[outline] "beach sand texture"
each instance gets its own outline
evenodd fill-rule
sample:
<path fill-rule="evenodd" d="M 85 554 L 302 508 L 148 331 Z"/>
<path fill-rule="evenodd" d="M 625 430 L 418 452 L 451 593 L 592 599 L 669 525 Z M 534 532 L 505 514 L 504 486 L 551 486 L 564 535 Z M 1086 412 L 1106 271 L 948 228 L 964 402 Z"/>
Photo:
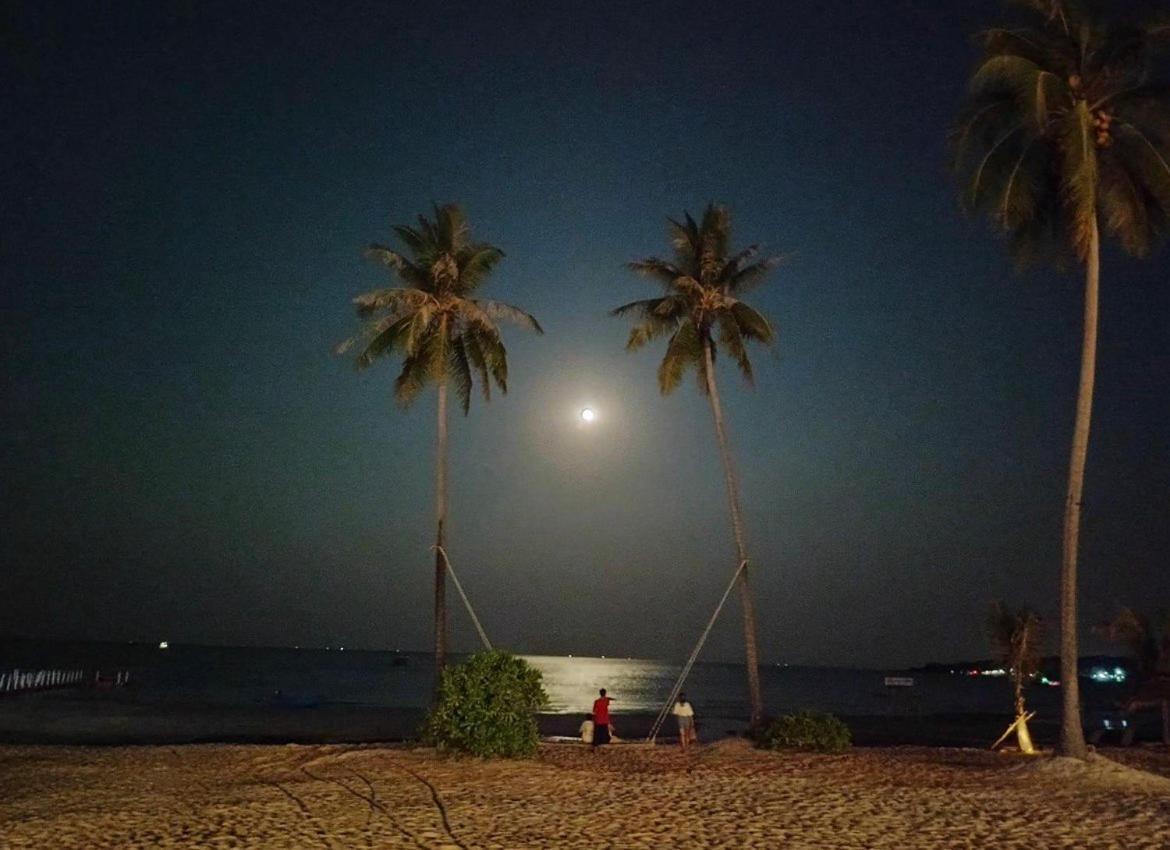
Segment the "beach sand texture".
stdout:
<path fill-rule="evenodd" d="M 1158 777 L 1103 765 L 1084 767 L 1058 762 L 1037 763 L 984 751 L 914 748 L 858 749 L 841 756 L 765 753 L 735 740 L 681 752 L 675 747 L 616 746 L 598 754 L 576 745 L 545 745 L 534 762 L 502 762 L 447 759 L 420 748 L 363 746 L 227 746 L 87 748 L 0 747 L 0 848 L 31 848 L 481 848 L 485 850 L 528 848 L 1007 848 L 1101 848 L 1165 850 L 1170 842 L 1170 753 L 1149 748 L 1120 756 L 1164 775 Z"/>

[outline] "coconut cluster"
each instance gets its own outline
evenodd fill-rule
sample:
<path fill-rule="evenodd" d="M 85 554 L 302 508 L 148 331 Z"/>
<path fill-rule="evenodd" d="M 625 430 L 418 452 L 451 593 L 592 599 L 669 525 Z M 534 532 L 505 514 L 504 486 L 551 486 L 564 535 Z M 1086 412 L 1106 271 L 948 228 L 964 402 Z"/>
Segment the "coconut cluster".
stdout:
<path fill-rule="evenodd" d="M 1111 147 L 1113 143 L 1113 139 L 1111 133 L 1111 125 L 1114 119 L 1111 115 L 1103 110 L 1097 110 L 1093 116 L 1093 122 L 1096 132 L 1096 142 L 1098 147 L 1103 148 Z"/>

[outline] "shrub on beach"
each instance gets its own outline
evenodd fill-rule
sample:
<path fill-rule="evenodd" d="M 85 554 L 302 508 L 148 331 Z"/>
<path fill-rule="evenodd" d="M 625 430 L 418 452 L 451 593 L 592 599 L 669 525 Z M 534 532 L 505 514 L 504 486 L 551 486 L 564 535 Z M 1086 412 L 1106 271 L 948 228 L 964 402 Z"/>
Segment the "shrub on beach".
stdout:
<path fill-rule="evenodd" d="M 836 753 L 842 752 L 851 745 L 851 734 L 849 728 L 839 719 L 831 714 L 808 711 L 803 711 L 795 714 L 780 717 L 770 723 L 761 733 L 757 742 L 760 747 L 770 749 L 807 749 L 819 752 Z"/>
<path fill-rule="evenodd" d="M 514 758 L 532 756 L 536 751 L 539 735 L 534 713 L 548 703 L 539 672 L 522 659 L 500 650 L 479 652 L 461 664 L 447 667 L 442 674 L 437 702 L 426 717 L 422 731 L 423 741 L 440 749 L 483 757 Z"/>

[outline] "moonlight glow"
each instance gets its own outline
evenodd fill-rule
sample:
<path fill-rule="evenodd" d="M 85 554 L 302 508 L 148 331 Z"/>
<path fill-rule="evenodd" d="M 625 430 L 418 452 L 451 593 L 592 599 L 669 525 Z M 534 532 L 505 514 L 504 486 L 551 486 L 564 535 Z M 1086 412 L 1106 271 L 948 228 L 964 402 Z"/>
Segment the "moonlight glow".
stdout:
<path fill-rule="evenodd" d="M 596 420 L 597 414 L 593 409 L 587 407 L 580 411 L 580 417 L 583 422 L 590 423 Z"/>

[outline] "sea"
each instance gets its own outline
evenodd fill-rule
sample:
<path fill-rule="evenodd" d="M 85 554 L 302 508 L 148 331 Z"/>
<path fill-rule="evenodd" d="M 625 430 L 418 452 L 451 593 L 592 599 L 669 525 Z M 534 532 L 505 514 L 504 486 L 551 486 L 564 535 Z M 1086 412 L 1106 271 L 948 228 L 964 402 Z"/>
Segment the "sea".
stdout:
<path fill-rule="evenodd" d="M 143 706 L 190 705 L 227 708 L 352 706 L 415 710 L 424 710 L 432 694 L 433 664 L 429 653 L 360 650 L 349 648 L 271 648 L 128 644 L 15 640 L 0 640 L 0 674 L 16 669 L 82 669 L 88 678 L 128 676 L 128 686 L 104 689 L 100 699 Z M 961 714 L 1009 714 L 1012 710 L 1012 691 L 1008 677 L 939 669 L 867 669 L 774 664 L 760 667 L 764 703 L 771 715 L 809 709 L 850 716 Z M 524 657 L 541 672 L 551 714 L 585 714 L 602 686 L 613 697 L 613 713 L 656 713 L 668 699 L 683 666 L 682 660 L 536 655 Z M 700 662 L 692 670 L 683 688 L 700 715 L 732 718 L 748 716 L 744 669 L 741 664 Z M 1083 678 L 1082 692 L 1087 713 L 1112 711 L 1124 693 L 1124 683 Z M 1029 707 L 1053 716 L 1059 709 L 1060 688 L 1035 685 L 1028 690 Z M 889 685 L 889 677 L 903 681 Z"/>

